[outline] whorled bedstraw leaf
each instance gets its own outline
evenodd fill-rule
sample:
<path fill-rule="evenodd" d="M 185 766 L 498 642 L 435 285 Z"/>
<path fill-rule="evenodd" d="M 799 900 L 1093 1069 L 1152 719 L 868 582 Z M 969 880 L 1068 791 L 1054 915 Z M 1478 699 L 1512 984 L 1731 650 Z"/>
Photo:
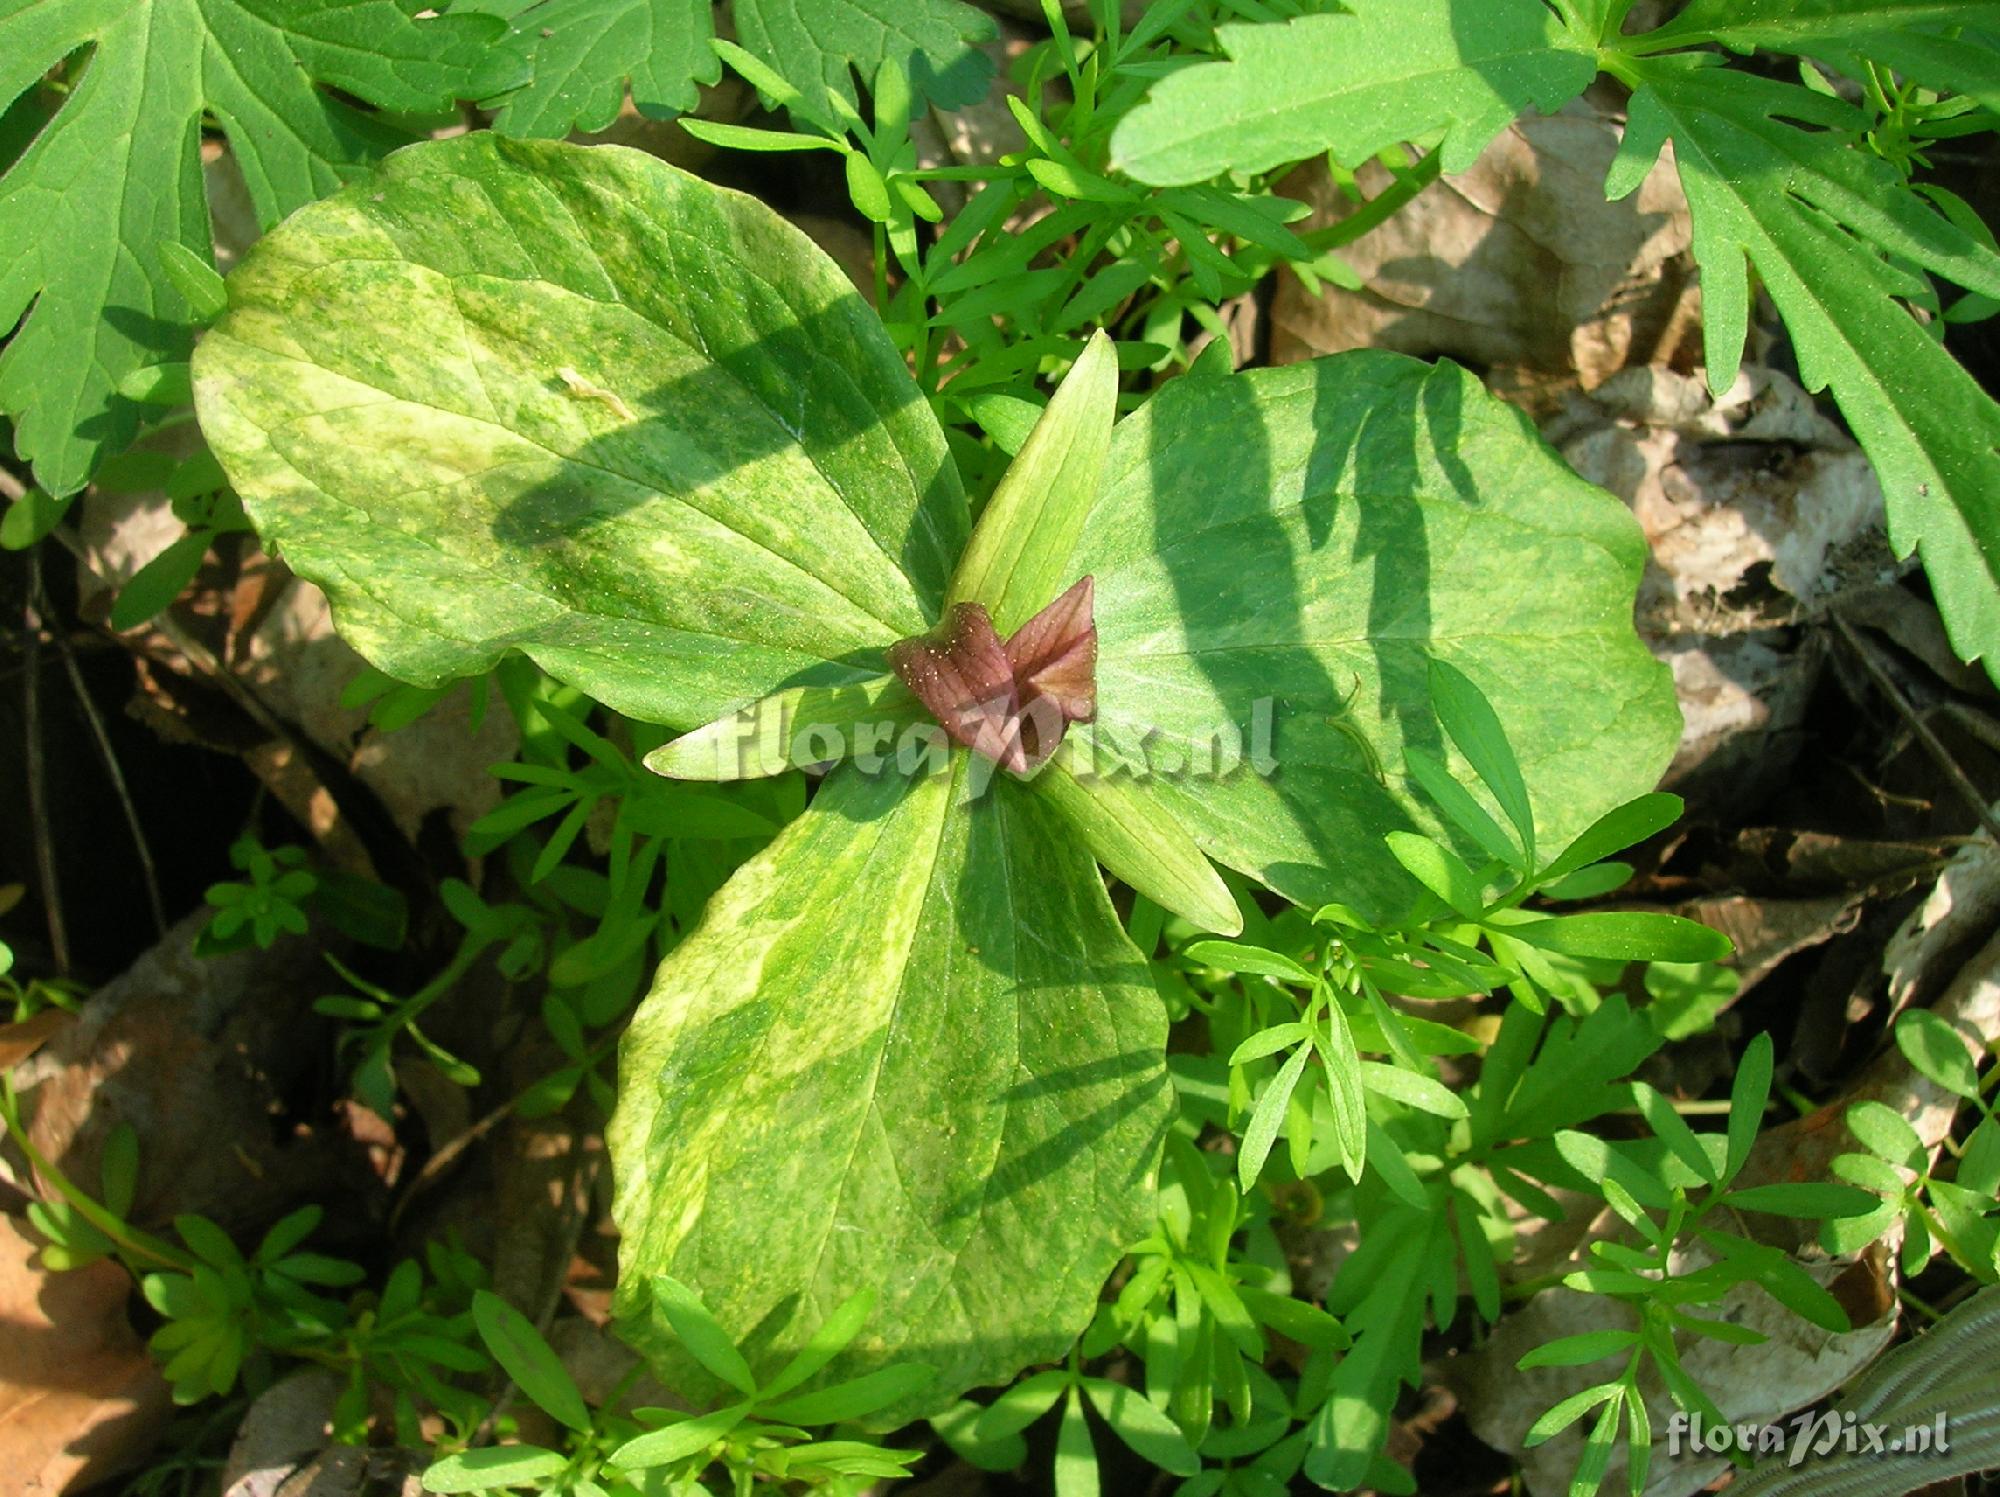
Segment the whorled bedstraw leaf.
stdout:
<path fill-rule="evenodd" d="M 508 20 L 507 45 L 524 57 L 528 74 L 518 87 L 485 103 L 499 108 L 493 126 L 505 134 L 526 137 L 561 137 L 573 130 L 602 131 L 615 121 L 628 91 L 640 113 L 663 117 L 692 109 L 697 101 L 697 85 L 717 82 L 722 71 L 713 46 L 713 0 L 458 0 L 451 12 L 480 11 Z"/>
<path fill-rule="evenodd" d="M 880 1290 L 876 1312 L 828 1375 L 852 1376 L 895 1354 L 939 1369 L 931 1404 L 1061 1354 L 1089 1318 L 1105 1275 L 1151 1216 L 1146 1176 L 1170 1108 L 1163 1068 L 1165 1017 L 1138 951 L 1124 938 L 1092 862 L 1028 787 L 1002 776 L 969 806 L 963 799 L 972 755 L 957 753 L 948 771 L 911 780 L 844 767 L 829 777 L 806 813 L 716 895 L 700 928 L 669 958 L 622 1043 L 620 1101 L 611 1126 L 624 1305 L 638 1309 L 647 1277 L 663 1271 L 693 1285 L 766 1376 L 803 1345 L 809 1331 L 861 1285 Z M 664 1350 L 667 1338 L 643 1318 L 633 1333 Z"/>
<path fill-rule="evenodd" d="M 161 243 L 179 242 L 207 262 L 211 233 L 199 162 L 200 124 L 210 114 L 228 135 L 260 221 L 267 226 L 358 173 L 359 165 L 409 138 L 314 85 L 328 85 L 387 110 L 429 111 L 507 83 L 514 63 L 491 45 L 501 28 L 487 16 L 413 18 L 391 0 L 0 0 L 0 110 L 70 59 L 67 99 L 0 180 L 0 332 L 15 330 L 0 359 L 0 408 L 16 417 L 15 444 L 44 488 L 60 498 L 82 487 L 99 458 L 128 444 L 137 427 L 138 409 L 115 395 L 119 380 L 140 366 L 186 357 L 188 308 L 157 253 Z"/>
<path fill-rule="evenodd" d="M 1486 694 L 1520 763 L 1542 845 L 1559 850 L 1611 807 L 1651 789 L 1677 741 L 1679 720 L 1667 674 L 1636 638 L 1629 617 L 1645 543 L 1626 509 L 1573 474 L 1520 417 L 1463 370 L 1375 351 L 1225 378 L 1172 382 L 1116 428 L 1104 492 L 1062 574 L 1096 578 L 1097 722 L 1069 730 L 1076 773 L 1128 777 L 1164 805 L 1207 855 L 1310 907 L 1337 901 L 1381 919 L 1403 912 L 1418 890 L 1383 842 L 1392 829 L 1454 836 L 1403 770 L 1403 747 L 1413 744 L 1472 780 L 1433 714 L 1427 676 L 1433 656 L 1456 666 Z"/>
<path fill-rule="evenodd" d="M 194 381 L 203 428 L 260 531 L 330 595 L 342 633 L 385 672 L 426 686 L 485 669 L 511 647 L 629 716 L 693 727 L 783 686 L 879 680 L 886 646 L 929 625 L 968 528 L 964 500 L 939 429 L 880 322 L 828 258 L 765 205 L 704 183 L 637 151 L 512 141 L 480 133 L 397 152 L 370 183 L 314 205 L 262 241 L 230 278 L 231 309 L 197 350 Z"/>
<path fill-rule="evenodd" d="M 1871 461 L 1883 488 L 1891 544 L 1898 554 L 1920 553 L 1954 648 L 2000 675 L 2000 406 L 1914 318 L 1905 303 L 1927 289 L 1911 265 L 1988 295 L 2000 294 L 2000 257 L 1904 187 L 1890 168 L 1847 144 L 1865 118 L 1845 103 L 1778 80 L 1702 65 L 1708 58 L 1673 56 L 1638 60 L 1629 125 L 1607 189 L 1615 195 L 1633 189 L 1670 138 L 1692 214 L 1694 252 L 1702 270 L 1707 375 L 1712 388 L 1725 389 L 1735 374 L 1747 329 L 1750 297 L 1746 256 L 1785 321 L 1808 390 L 1829 390 Z"/>
<path fill-rule="evenodd" d="M 1256 172 L 1330 151 L 1342 165 L 1356 166 L 1395 143 L 1442 135 L 1443 170 L 1454 173 L 1468 168 L 1491 138 L 1530 105 L 1548 114 L 1582 91 L 1595 74 L 1594 36 L 1572 35 L 1541 0 L 1352 0 L 1338 13 L 1304 15 L 1282 23 L 1224 25 L 1217 33 L 1229 60 L 1190 67 L 1167 76 L 1117 127 L 1112 140 L 1113 163 L 1140 181 L 1161 185 L 1191 184 L 1229 172 Z"/>

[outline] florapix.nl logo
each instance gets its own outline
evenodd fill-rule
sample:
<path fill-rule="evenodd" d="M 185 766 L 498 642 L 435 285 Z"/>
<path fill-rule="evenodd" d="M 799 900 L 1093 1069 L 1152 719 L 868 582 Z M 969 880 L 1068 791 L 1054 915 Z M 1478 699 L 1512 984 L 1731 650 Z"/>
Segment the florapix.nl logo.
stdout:
<path fill-rule="evenodd" d="M 1853 1411 L 1805 1411 L 1782 1421 L 1713 1424 L 1679 1410 L 1666 1423 L 1668 1454 L 1779 1456 L 1791 1468 L 1833 1454 L 1894 1456 L 1949 1452 L 1949 1423 L 1941 1411 L 1930 1422 L 1898 1426 L 1860 1420 Z"/>

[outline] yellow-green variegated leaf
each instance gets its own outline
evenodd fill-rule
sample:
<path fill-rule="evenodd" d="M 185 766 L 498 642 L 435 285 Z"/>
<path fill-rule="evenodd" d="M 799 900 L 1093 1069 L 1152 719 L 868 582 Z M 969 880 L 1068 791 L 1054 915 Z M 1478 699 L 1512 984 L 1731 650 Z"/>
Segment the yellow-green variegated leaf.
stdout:
<path fill-rule="evenodd" d="M 331 595 L 343 634 L 387 673 L 427 685 L 486 668 L 511 647 L 631 716 L 692 727 L 782 686 L 872 680 L 888 645 L 932 624 L 968 528 L 964 499 L 940 430 L 880 322 L 826 255 L 759 201 L 705 183 L 638 151 L 515 141 L 478 133 L 399 151 L 370 179 L 303 210 L 263 240 L 229 278 L 230 309 L 197 350 L 194 373 L 201 425 L 262 534 Z"/>
<path fill-rule="evenodd" d="M 712 899 L 702 925 L 666 960 L 621 1045 L 619 1102 L 609 1132 L 621 1242 L 620 1308 L 639 1318 L 631 1333 L 666 1351 L 670 1334 L 646 1309 L 645 1283 L 661 1271 L 691 1285 L 767 1376 L 847 1297 L 866 1287 L 880 1294 L 874 1315 L 835 1371 L 857 1373 L 893 1357 L 935 1367 L 939 1379 L 905 1416 L 1064 1352 L 1091 1317 L 1103 1279 L 1151 1219 L 1149 1176 L 1170 1109 L 1163 1065 L 1166 1018 L 1141 956 L 1123 934 L 1089 854 L 1031 788 L 1003 775 L 969 798 L 975 757 L 958 752 L 946 771 L 912 778 L 845 767 L 830 776 L 807 811 Z"/>
<path fill-rule="evenodd" d="M 1668 675 L 1636 638 L 1630 614 L 1646 547 L 1625 507 L 1569 470 L 1524 420 L 1459 367 L 1362 351 L 1274 370 L 1174 381 L 1116 428 L 1104 490 L 1065 573 L 1096 576 L 1098 723 L 1071 731 L 1070 762 L 1082 772 L 1136 774 L 1209 856 L 1306 905 L 1336 900 L 1381 918 L 1397 915 L 1417 890 L 1382 840 L 1393 829 L 1441 831 L 1438 816 L 1405 774 L 1403 748 L 1413 744 L 1473 777 L 1451 754 L 1430 706 L 1426 671 L 1433 656 L 1459 667 L 1490 697 L 1525 773 L 1543 846 L 1556 850 L 1611 807 L 1653 788 L 1675 745 L 1680 724 Z"/>

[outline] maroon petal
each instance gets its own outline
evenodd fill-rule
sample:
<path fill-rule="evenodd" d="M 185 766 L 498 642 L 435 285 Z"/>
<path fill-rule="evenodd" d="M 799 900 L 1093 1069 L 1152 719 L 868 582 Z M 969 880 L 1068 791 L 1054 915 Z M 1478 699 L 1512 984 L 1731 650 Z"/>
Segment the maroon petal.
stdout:
<path fill-rule="evenodd" d="M 1018 700 L 1013 669 L 983 604 L 958 604 L 937 631 L 898 642 L 888 653 L 889 664 L 952 739 L 1019 773 L 1027 768 L 1027 755 L 1022 745 L 1017 714 Z"/>
<path fill-rule="evenodd" d="M 1094 579 L 1087 575 L 1023 625 L 1006 642 L 1005 651 L 1023 705 L 1045 698 L 1054 703 L 1064 722 L 1091 722 L 1095 715 L 1095 672 L 1097 637 L 1093 619 Z"/>

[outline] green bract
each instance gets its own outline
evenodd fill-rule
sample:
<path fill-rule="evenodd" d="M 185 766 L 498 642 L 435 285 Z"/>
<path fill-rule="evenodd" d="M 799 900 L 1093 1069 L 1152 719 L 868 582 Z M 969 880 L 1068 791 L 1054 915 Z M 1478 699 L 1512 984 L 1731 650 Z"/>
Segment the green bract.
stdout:
<path fill-rule="evenodd" d="M 1103 342 L 1085 349 L 972 535 L 967 501 L 935 420 L 873 314 L 829 261 L 767 208 L 630 151 L 510 142 L 488 134 L 414 147 L 266 238 L 230 280 L 230 308 L 194 360 L 201 422 L 259 528 L 330 594 L 346 634 L 385 671 L 433 685 L 518 651 L 624 713 L 694 731 L 652 757 L 658 769 L 720 778 L 840 759 L 804 815 L 734 877 L 661 971 L 625 1040 L 612 1136 L 627 1312 L 661 1272 L 693 1288 L 763 1373 L 860 1287 L 880 1290 L 878 1312 L 834 1370 L 852 1376 L 893 1349 L 939 1369 L 926 1407 L 1068 1347 L 1123 1247 L 1150 1221 L 1149 1176 L 1169 1111 L 1162 1008 L 1098 876 L 1098 862 L 1207 930 L 1240 923 L 1211 858 L 1293 899 L 1398 914 L 1421 892 L 1382 841 L 1390 830 L 1454 836 L 1404 774 L 1406 745 L 1462 768 L 1429 708 L 1428 662 L 1449 660 L 1484 690 L 1514 745 L 1549 852 L 1654 781 L 1677 732 L 1669 684 L 1629 627 L 1643 547 L 1635 524 L 1461 371 L 1371 352 L 1250 375 L 1184 377 L 1114 429 L 1116 362 Z M 1036 776 L 1019 779 L 962 750 L 929 749 L 922 712 L 885 666 L 890 644 L 931 628 L 950 600 L 982 603 L 1009 630 L 1083 575 L 1096 579 L 1097 713 Z"/>

